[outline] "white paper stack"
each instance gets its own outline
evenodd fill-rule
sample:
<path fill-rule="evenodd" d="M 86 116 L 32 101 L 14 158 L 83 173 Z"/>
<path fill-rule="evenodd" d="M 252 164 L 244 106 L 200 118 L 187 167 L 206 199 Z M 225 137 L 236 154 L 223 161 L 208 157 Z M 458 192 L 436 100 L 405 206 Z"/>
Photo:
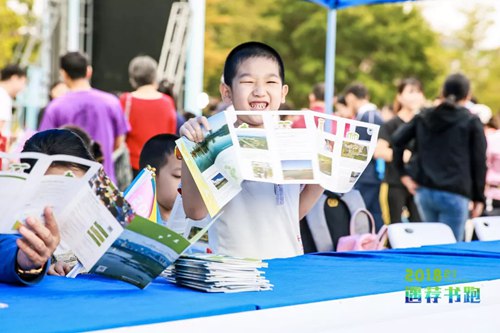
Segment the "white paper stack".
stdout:
<path fill-rule="evenodd" d="M 267 263 L 253 259 L 246 259 L 203 253 L 188 255 L 181 256 L 174 264 L 164 271 L 163 275 L 167 280 L 180 285 L 209 292 L 229 292 L 258 291 L 271 290 L 272 286 L 268 280 L 264 277 L 264 273 L 261 269 L 267 267 Z"/>

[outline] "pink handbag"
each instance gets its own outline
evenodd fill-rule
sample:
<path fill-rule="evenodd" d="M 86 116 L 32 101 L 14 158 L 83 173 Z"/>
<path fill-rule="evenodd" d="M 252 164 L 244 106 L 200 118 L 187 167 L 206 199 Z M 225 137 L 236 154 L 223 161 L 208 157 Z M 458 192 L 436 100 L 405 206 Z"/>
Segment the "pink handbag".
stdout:
<path fill-rule="evenodd" d="M 387 226 L 383 225 L 379 232 L 375 235 L 375 226 L 374 219 L 371 213 L 364 208 L 360 208 L 353 214 L 350 220 L 350 235 L 346 236 L 340 237 L 337 244 L 336 252 L 351 251 L 356 251 L 379 250 L 383 249 L 387 238 Z"/>

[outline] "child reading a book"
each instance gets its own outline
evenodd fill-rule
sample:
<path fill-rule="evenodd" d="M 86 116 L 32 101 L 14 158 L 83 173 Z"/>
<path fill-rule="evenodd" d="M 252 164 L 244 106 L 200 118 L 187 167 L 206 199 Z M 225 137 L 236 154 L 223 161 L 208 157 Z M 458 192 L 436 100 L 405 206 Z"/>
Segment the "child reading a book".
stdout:
<path fill-rule="evenodd" d="M 52 129 L 37 133 L 27 140 L 23 148 L 23 152 L 35 152 L 50 155 L 68 155 L 90 160 L 94 161 L 94 159 L 81 137 L 69 129 Z M 74 163 L 58 162 L 53 164 L 47 169 L 46 174 L 58 175 L 71 174 L 75 177 L 82 177 L 86 171 L 83 166 Z M 48 275 L 66 275 L 70 270 L 71 266 L 64 262 L 54 260 L 48 270 Z M 27 164 L 32 161 L 26 160 Z M 73 259 L 76 263 L 76 258 Z"/>
<path fill-rule="evenodd" d="M 309 184 L 304 186 L 293 184 L 280 185 L 250 181 L 243 181 L 241 192 L 224 207 L 222 215 L 209 231 L 210 246 L 214 252 L 233 256 L 255 258 L 265 258 L 288 257 L 304 254 L 300 235 L 299 221 L 310 209 L 324 192 L 322 186 Z M 234 106 L 235 110 L 253 110 L 257 111 L 278 110 L 288 92 L 288 86 L 284 84 L 285 74 L 284 66 L 280 55 L 268 45 L 257 42 L 248 42 L 235 47 L 227 56 L 224 67 L 224 82 L 219 86 L 223 101 Z M 204 218 L 208 212 L 194 181 L 184 161 L 182 167 L 182 188 L 184 209 L 188 217 L 197 220 Z M 180 134 L 193 142 L 201 142 L 204 137 L 204 130 L 210 130 L 206 117 L 198 117 L 189 120 L 180 129 Z M 257 116 L 238 117 L 238 123 L 253 128 L 263 127 L 262 117 Z"/>
<path fill-rule="evenodd" d="M 149 165 L 156 169 L 156 186 L 157 200 L 161 221 L 159 219 L 158 223 L 165 225 L 170 215 L 178 192 L 177 191 L 181 178 L 181 162 L 174 156 L 175 142 L 178 138 L 176 135 L 168 134 L 159 134 L 149 139 L 145 144 L 140 154 L 140 158 L 139 165 L 141 170 Z"/>

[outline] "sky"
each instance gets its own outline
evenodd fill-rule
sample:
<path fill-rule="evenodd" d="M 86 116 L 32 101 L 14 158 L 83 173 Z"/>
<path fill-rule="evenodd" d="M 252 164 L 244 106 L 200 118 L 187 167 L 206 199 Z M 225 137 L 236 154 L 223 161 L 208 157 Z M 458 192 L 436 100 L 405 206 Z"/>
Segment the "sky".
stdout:
<path fill-rule="evenodd" d="M 494 21 L 494 25 L 488 30 L 486 39 L 481 46 L 484 49 L 500 48 L 500 0 L 426 0 L 422 1 L 416 2 L 416 6 L 420 6 L 424 16 L 435 30 L 445 34 L 445 35 L 451 31 L 459 29 L 466 23 L 464 15 L 460 13 L 460 9 L 468 9 L 478 4 L 480 5 L 484 4 L 493 7 L 494 9 L 490 14 L 490 18 Z"/>

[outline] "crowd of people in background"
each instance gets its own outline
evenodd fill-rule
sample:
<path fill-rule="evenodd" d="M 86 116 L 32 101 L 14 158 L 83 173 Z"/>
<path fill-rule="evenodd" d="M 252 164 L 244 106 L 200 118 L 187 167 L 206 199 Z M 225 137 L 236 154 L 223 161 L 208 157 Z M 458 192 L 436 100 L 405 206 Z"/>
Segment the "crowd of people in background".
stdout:
<path fill-rule="evenodd" d="M 496 118 L 488 107 L 473 101 L 470 81 L 463 74 L 453 74 L 447 78 L 437 99 L 431 102 L 425 96 L 421 82 L 414 78 L 404 78 L 396 87 L 394 104 L 378 107 L 370 101 L 370 93 L 364 84 L 354 82 L 334 98 L 334 109 L 337 116 L 380 125 L 380 133 L 373 158 L 354 186 L 361 194 L 367 208 L 374 217 L 377 229 L 388 223 L 411 222 L 444 222 L 451 227 L 458 242 L 463 240 L 466 219 L 484 214 L 500 214 L 500 132 Z M 171 86 L 166 81 L 158 82 L 156 61 L 148 56 L 139 56 L 131 60 L 128 71 L 133 92 L 125 92 L 118 96 L 91 87 L 92 68 L 85 55 L 78 52 L 70 52 L 60 57 L 61 79 L 50 88 L 50 103 L 40 112 L 38 132 L 61 128 L 75 134 L 90 153 L 87 158 L 101 162 L 110 178 L 119 183 L 124 182 L 115 162 L 120 149 L 127 151 L 126 164 L 120 164 L 119 169 L 128 168 L 135 177 L 146 164 L 156 167 L 158 180 L 158 200 L 162 224 L 168 219 L 182 177 L 185 192 L 190 194 L 191 200 L 184 204 L 188 215 L 196 219 L 202 219 L 206 214 L 185 168 L 173 153 L 179 133 L 196 141 L 200 127 L 206 124 L 202 118 L 177 110 Z M 247 89 L 232 79 L 244 69 L 256 86 L 263 79 L 260 67 L 270 71 L 281 89 L 272 90 L 272 109 L 294 109 L 285 100 L 288 90 L 284 77 L 284 67 L 278 54 L 262 43 L 240 45 L 228 57 L 220 86 L 222 101 L 216 99 L 207 108 L 207 115 L 236 107 L 240 109 L 251 109 L 252 105 L 241 94 Z M 46 226 L 34 219 L 28 224 L 48 236 L 41 240 L 25 227 L 20 230 L 23 237 L 16 240 L 0 237 L 0 248 L 19 246 L 18 255 L 1 264 L 14 265 L 7 280 L 29 283 L 37 279 L 41 271 L 31 270 L 45 265 L 59 235 L 50 210 L 45 211 Z M 15 65 L 8 65 L 0 73 L 0 151 L 8 151 L 16 138 L 12 124 L 12 101 L 26 84 L 26 71 Z M 325 83 L 316 83 L 304 102 L 308 101 L 306 109 L 325 113 Z M 275 203 L 276 185 L 247 184 L 243 192 L 269 193 L 258 204 Z M 285 186 L 285 195 L 293 198 L 293 203 L 299 205 L 305 193 L 317 197 L 318 188 L 301 190 L 299 186 Z M 226 214 L 242 217 L 241 210 L 251 215 L 263 210 L 256 209 L 243 197 L 233 202 L 234 211 Z M 223 246 L 236 237 L 222 217 L 217 227 L 221 231 L 218 243 Z M 269 227 L 257 230 L 252 223 L 250 228 L 243 233 L 257 237 Z M 258 252 L 266 248 L 255 249 L 246 244 L 237 250 L 245 257 L 250 250 Z M 290 119 L 294 128 L 304 127 L 303 119 Z M 30 246 L 33 242 L 42 243 L 39 253 L 34 253 Z M 274 243 L 269 245 L 278 256 L 287 249 L 277 247 Z M 51 268 L 54 275 L 67 272 L 66 268 Z M 300 244 L 296 243 L 289 253 L 300 254 Z M 300 239 L 297 227 L 289 237 Z M 276 219 L 285 219 L 278 212 Z M 283 209 L 297 209 L 287 206 Z"/>

